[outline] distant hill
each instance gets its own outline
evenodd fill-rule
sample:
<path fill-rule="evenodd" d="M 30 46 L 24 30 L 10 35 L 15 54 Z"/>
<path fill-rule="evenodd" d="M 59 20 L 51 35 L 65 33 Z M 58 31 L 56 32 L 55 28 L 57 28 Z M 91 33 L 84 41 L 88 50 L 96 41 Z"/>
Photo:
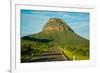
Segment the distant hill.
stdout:
<path fill-rule="evenodd" d="M 25 38 L 37 39 L 38 41 L 41 40 L 39 41 L 44 40 L 44 41 L 49 40 L 50 42 L 50 44 L 61 45 L 62 46 L 63 45 L 64 46 L 65 45 L 73 47 L 77 47 L 88 48 L 89 46 L 89 40 L 86 39 L 78 35 L 70 28 L 68 24 L 63 21 L 62 19 L 56 18 L 50 18 L 46 24 L 44 26 L 43 30 L 40 32 L 36 34 L 29 35 L 29 36 L 22 37 L 22 39 L 26 39 L 24 38 L 27 37 Z"/>

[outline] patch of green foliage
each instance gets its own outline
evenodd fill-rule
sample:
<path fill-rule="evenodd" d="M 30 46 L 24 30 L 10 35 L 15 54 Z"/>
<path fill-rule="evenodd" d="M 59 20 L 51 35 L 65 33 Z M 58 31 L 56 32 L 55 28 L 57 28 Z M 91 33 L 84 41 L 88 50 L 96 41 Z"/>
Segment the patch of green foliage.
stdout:
<path fill-rule="evenodd" d="M 65 56 L 70 60 L 89 60 L 89 49 L 87 48 L 80 48 L 68 47 L 62 47 L 62 50 Z"/>
<path fill-rule="evenodd" d="M 41 55 L 43 53 L 49 50 L 47 49 L 50 48 L 52 45 L 47 44 L 49 43 L 44 43 L 34 42 L 26 40 L 22 40 L 21 43 L 21 62 L 27 62 L 32 58 L 34 58 Z"/>

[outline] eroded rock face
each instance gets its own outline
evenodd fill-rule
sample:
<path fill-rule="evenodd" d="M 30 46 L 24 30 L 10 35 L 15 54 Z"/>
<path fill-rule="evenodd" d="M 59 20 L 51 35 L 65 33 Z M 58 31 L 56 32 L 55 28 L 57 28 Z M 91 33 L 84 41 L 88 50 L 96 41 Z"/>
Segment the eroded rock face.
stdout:
<path fill-rule="evenodd" d="M 69 25 L 62 20 L 63 19 L 56 18 L 50 18 L 46 24 L 45 25 L 43 29 L 43 31 L 63 31 L 67 30 L 74 31 L 68 26 Z"/>

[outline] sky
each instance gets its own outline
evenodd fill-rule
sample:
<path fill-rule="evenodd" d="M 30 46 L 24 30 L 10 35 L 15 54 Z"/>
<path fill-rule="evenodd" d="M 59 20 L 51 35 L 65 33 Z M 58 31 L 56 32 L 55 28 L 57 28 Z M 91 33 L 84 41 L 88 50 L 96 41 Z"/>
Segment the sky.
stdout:
<path fill-rule="evenodd" d="M 37 33 L 41 31 L 42 31 L 43 27 L 49 19 L 50 18 L 59 18 L 64 20 L 74 31 L 74 32 L 83 37 L 87 39 L 89 39 L 89 26 L 90 14 L 86 12 L 69 12 L 65 11 L 67 12 L 53 11 L 46 11 L 32 10 L 22 10 L 20 11 L 20 15 L 21 21 L 20 19 L 21 24 L 20 22 L 21 30 L 21 37 L 24 36 Z"/>

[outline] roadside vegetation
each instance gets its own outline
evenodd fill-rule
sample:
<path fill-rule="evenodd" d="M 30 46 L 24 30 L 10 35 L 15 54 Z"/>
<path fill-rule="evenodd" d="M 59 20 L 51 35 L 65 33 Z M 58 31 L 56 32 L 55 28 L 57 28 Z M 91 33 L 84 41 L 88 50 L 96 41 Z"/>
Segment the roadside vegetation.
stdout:
<path fill-rule="evenodd" d="M 69 59 L 67 60 L 89 60 L 89 49 L 87 48 L 81 48 L 67 47 L 62 47 L 61 50 L 62 50 L 64 55 Z"/>

